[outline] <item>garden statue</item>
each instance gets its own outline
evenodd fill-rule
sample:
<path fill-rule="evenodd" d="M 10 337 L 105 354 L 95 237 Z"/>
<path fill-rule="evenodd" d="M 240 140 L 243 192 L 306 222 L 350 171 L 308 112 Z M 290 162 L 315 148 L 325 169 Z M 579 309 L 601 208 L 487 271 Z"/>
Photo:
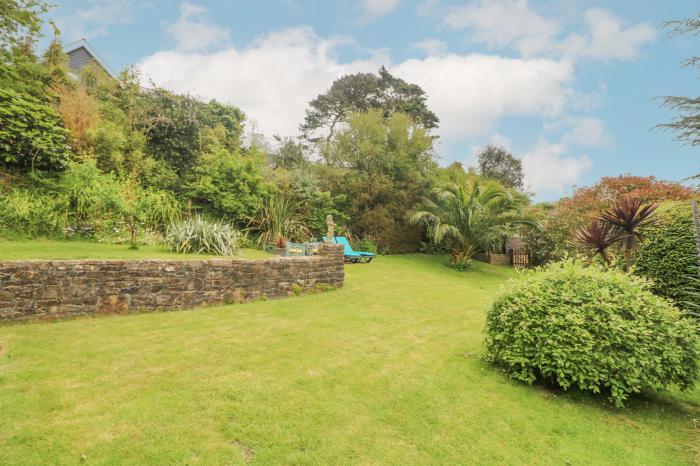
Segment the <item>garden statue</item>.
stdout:
<path fill-rule="evenodd" d="M 333 220 L 332 214 L 328 214 L 326 218 L 326 223 L 328 227 L 326 238 L 326 242 L 331 243 L 335 242 L 334 241 L 334 228 L 336 225 Z"/>

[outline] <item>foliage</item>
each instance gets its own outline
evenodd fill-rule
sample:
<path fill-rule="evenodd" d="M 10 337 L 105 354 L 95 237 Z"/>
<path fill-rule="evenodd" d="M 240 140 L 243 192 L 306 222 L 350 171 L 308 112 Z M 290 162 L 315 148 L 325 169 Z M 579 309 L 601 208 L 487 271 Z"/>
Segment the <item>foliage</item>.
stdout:
<path fill-rule="evenodd" d="M 51 186 L 50 182 L 46 184 L 61 201 L 63 210 L 69 223 L 81 225 L 88 223 L 96 226 L 105 221 L 119 215 L 121 187 L 114 175 L 102 173 L 92 160 L 84 163 L 71 163 L 68 168 L 61 176 L 56 186 Z"/>
<path fill-rule="evenodd" d="M 489 144 L 478 154 L 479 174 L 485 178 L 495 180 L 499 182 L 507 188 L 523 189 L 523 173 L 522 162 L 507 151 L 501 146 Z"/>
<path fill-rule="evenodd" d="M 329 143 L 325 145 L 322 152 L 328 168 L 322 172 L 324 181 L 333 195 L 346 194 L 347 206 L 345 212 L 350 218 L 349 226 L 354 233 L 362 237 L 370 235 L 392 252 L 413 252 L 417 250 L 421 238 L 419 229 L 407 224 L 406 218 L 430 188 L 430 173 L 435 167 L 433 148 L 433 140 L 424 129 L 414 123 L 409 116 L 397 112 L 387 119 L 379 109 L 350 116 L 347 125 L 336 133 Z"/>
<path fill-rule="evenodd" d="M 42 235 L 47 236 L 59 235 L 66 224 L 66 219 L 55 196 L 52 196 L 38 190 L 31 190 L 19 188 L 14 188 L 0 195 L 0 235 L 6 237 L 33 237 Z"/>
<path fill-rule="evenodd" d="M 0 163 L 25 170 L 30 169 L 42 168 L 55 169 L 60 168 L 66 163 L 68 156 L 66 141 L 66 131 L 62 126 L 61 118 L 52 107 L 41 100 L 28 94 L 21 94 L 12 90 L 0 88 Z"/>
<path fill-rule="evenodd" d="M 696 275 L 687 276 L 688 283 L 686 287 L 681 290 L 683 300 L 679 303 L 679 307 L 683 310 L 685 314 L 696 319 L 700 319 L 700 278 Z"/>
<path fill-rule="evenodd" d="M 571 198 L 564 198 L 558 202 L 559 211 L 567 211 L 570 217 L 583 217 L 584 220 L 597 215 L 602 211 L 610 207 L 620 198 L 626 195 L 637 198 L 647 203 L 656 203 L 669 200 L 683 200 L 690 199 L 693 195 L 693 190 L 678 183 L 659 180 L 652 176 L 644 177 L 625 175 L 615 177 L 604 177 L 594 185 L 578 189 Z"/>
<path fill-rule="evenodd" d="M 121 226 L 126 225 L 133 245 L 141 227 L 155 231 L 164 231 L 166 226 L 179 218 L 181 208 L 178 200 L 169 192 L 143 188 L 133 180 L 117 178 L 114 174 L 106 174 L 99 170 L 94 161 L 87 161 L 83 163 L 70 163 L 58 179 L 36 175 L 31 187 L 15 187 L 0 199 L 0 219 L 4 236 L 34 237 L 40 235 L 54 237 L 64 234 L 68 236 L 84 236 L 111 237 Z"/>
<path fill-rule="evenodd" d="M 283 195 L 279 194 L 275 194 L 266 199 L 256 215 L 249 224 L 249 229 L 259 234 L 257 243 L 260 247 L 276 241 L 280 238 L 292 241 L 301 242 L 307 238 L 309 233 L 307 228 L 303 223 L 297 205 Z"/>
<path fill-rule="evenodd" d="M 129 234 L 130 243 L 132 248 L 137 248 L 137 234 L 141 225 L 162 231 L 166 229 L 166 226 L 178 221 L 181 213 L 180 205 L 177 199 L 169 192 L 151 190 L 142 188 L 131 179 L 123 183 L 118 201 L 118 208 L 123 218 Z"/>
<path fill-rule="evenodd" d="M 569 251 L 571 235 L 570 226 L 563 222 L 560 213 L 556 205 L 549 203 L 541 203 L 530 207 L 527 214 L 538 221 L 538 228 L 523 228 L 521 234 L 531 258 L 532 265 L 543 265 L 564 258 Z"/>
<path fill-rule="evenodd" d="M 292 138 L 287 137 L 283 138 L 275 134 L 274 138 L 280 146 L 271 154 L 270 159 L 271 166 L 274 168 L 279 168 L 292 169 L 302 167 L 309 162 L 306 155 L 306 147 L 300 142 L 296 141 Z"/>
<path fill-rule="evenodd" d="M 283 195 L 297 205 L 304 224 L 308 227 L 311 234 L 318 238 L 324 235 L 327 229 L 326 220 L 327 215 L 332 215 L 337 225 L 346 225 L 349 219 L 345 213 L 347 198 L 345 194 L 334 195 L 328 190 L 322 188 L 322 182 L 317 170 L 313 170 L 314 166 L 310 166 L 308 170 L 304 169 L 289 170 L 279 169 L 275 170 L 273 182 Z"/>
<path fill-rule="evenodd" d="M 320 130 L 328 130 L 326 139 L 330 140 L 341 123 L 347 122 L 352 114 L 377 110 L 386 118 L 398 112 L 409 115 L 413 122 L 425 129 L 429 130 L 438 127 L 439 119 L 426 105 L 427 98 L 424 91 L 417 85 L 408 83 L 391 75 L 383 66 L 379 71 L 379 76 L 369 73 L 358 73 L 344 76 L 334 81 L 330 89 L 310 102 L 301 130 L 308 139 L 314 139 L 319 137 L 316 133 Z"/>
<path fill-rule="evenodd" d="M 662 100 L 663 106 L 680 114 L 677 118 L 668 123 L 658 125 L 659 128 L 671 130 L 676 134 L 676 139 L 685 143 L 695 146 L 700 144 L 700 97 L 666 96 Z M 696 16 L 668 22 L 664 25 L 670 29 L 671 35 L 688 34 L 696 35 L 700 34 L 700 10 Z M 683 66 L 696 67 L 700 67 L 700 56 L 691 56 L 683 62 Z"/>
<path fill-rule="evenodd" d="M 24 46 L 31 46 L 39 37 L 42 25 L 42 21 L 41 16 L 49 10 L 50 5 L 46 2 L 39 0 L 3 0 L 0 4 L 0 52 L 5 53 L 10 53 L 16 48 Z"/>
<path fill-rule="evenodd" d="M 576 240 L 583 245 L 591 249 L 602 257 L 606 264 L 610 265 L 611 261 L 608 255 L 607 249 L 620 240 L 621 234 L 615 229 L 611 223 L 603 221 L 599 219 L 593 219 L 590 224 L 580 229 L 576 235 Z"/>
<path fill-rule="evenodd" d="M 174 223 L 168 227 L 165 238 L 165 243 L 170 250 L 184 254 L 188 253 L 211 254 L 224 256 L 237 255 L 241 254 L 240 246 L 242 241 L 242 234 L 228 223 L 217 221 L 207 221 L 199 215 L 178 223 Z"/>
<path fill-rule="evenodd" d="M 468 270 L 472 265 L 474 252 L 473 249 L 468 249 L 464 251 L 460 251 L 456 253 L 452 253 L 450 257 L 450 265 L 457 270 L 461 271 Z"/>
<path fill-rule="evenodd" d="M 673 202 L 662 204 L 657 213 L 658 221 L 646 230 L 645 239 L 642 243 L 634 260 L 634 274 L 649 278 L 652 283 L 651 288 L 654 293 L 672 300 L 681 307 L 686 300 L 685 291 L 691 284 L 689 277 L 698 274 L 698 259 L 695 242 L 691 208 L 689 202 Z"/>
<path fill-rule="evenodd" d="M 58 99 L 57 108 L 63 120 L 63 124 L 68 131 L 68 142 L 72 150 L 80 153 L 93 152 L 95 147 L 94 132 L 100 122 L 100 109 L 99 102 L 89 94 L 87 87 L 78 81 L 70 84 L 59 82 L 52 85 L 51 91 Z"/>
<path fill-rule="evenodd" d="M 643 177 L 625 175 L 616 177 L 604 177 L 594 185 L 578 189 L 572 197 L 566 197 L 551 205 L 547 204 L 535 206 L 533 214 L 539 218 L 543 229 L 539 231 L 525 231 L 524 234 L 529 250 L 537 255 L 536 259 L 543 263 L 577 253 L 578 242 L 572 241 L 578 231 L 600 216 L 601 212 L 612 207 L 617 200 L 627 195 L 638 198 L 647 203 L 657 203 L 669 200 L 681 200 L 690 199 L 693 195 L 693 190 L 677 183 L 658 180 L 654 177 Z"/>
<path fill-rule="evenodd" d="M 484 181 L 476 176 L 461 184 L 452 183 L 442 188 L 436 188 L 432 197 L 424 200 L 423 209 L 413 212 L 410 216 L 410 222 L 425 227 L 426 235 L 436 244 L 447 244 L 452 252 L 451 262 L 471 258 L 475 252 L 492 252 L 500 249 L 506 237 L 515 232 L 516 228 L 524 225 L 535 226 L 534 221 L 525 214 L 525 210 L 530 200 L 524 195 L 513 190 L 508 190 L 498 183 L 491 181 Z"/>
<path fill-rule="evenodd" d="M 160 88 L 156 88 L 142 93 L 131 107 L 135 114 L 134 125 L 147 136 L 146 150 L 148 155 L 169 165 L 178 175 L 183 176 L 194 167 L 200 154 L 200 150 L 206 143 L 207 131 L 219 127 L 224 135 L 220 138 L 224 148 L 230 151 L 239 147 L 242 134 L 243 114 L 239 109 L 213 101 L 206 103 L 188 95 L 179 95 Z"/>
<path fill-rule="evenodd" d="M 261 167 L 261 162 L 257 157 L 250 155 L 246 156 L 237 151 L 230 152 L 225 148 L 220 146 L 211 149 L 201 156 L 190 180 L 185 187 L 185 191 L 196 207 L 202 208 L 206 213 L 241 223 L 254 216 L 263 199 L 271 189 L 264 179 Z"/>
<path fill-rule="evenodd" d="M 351 245 L 354 250 L 359 251 L 368 252 L 372 253 L 377 254 L 379 253 L 380 245 L 370 237 L 363 238 L 355 238 L 351 241 Z"/>
<path fill-rule="evenodd" d="M 649 389 L 659 390 L 674 384 L 684 390 L 692 387 L 696 378 L 699 340 L 693 324 L 687 320 L 667 301 L 650 293 L 644 281 L 621 272 L 604 270 L 568 261 L 533 271 L 527 271 L 508 285 L 507 291 L 497 299 L 488 312 L 485 333 L 486 359 L 501 366 L 515 379 L 529 383 L 539 379 L 556 384 L 566 390 L 571 387 L 595 393 L 605 392 L 616 406 L 622 406 L 630 395 Z"/>
<path fill-rule="evenodd" d="M 600 217 L 601 221 L 609 225 L 614 240 L 619 240 L 625 255 L 625 262 L 626 270 L 629 270 L 632 260 L 632 254 L 638 247 L 639 243 L 643 237 L 643 231 L 655 222 L 653 214 L 658 205 L 652 203 L 646 204 L 639 198 L 626 195 L 618 199 L 612 207 L 603 211 Z"/>

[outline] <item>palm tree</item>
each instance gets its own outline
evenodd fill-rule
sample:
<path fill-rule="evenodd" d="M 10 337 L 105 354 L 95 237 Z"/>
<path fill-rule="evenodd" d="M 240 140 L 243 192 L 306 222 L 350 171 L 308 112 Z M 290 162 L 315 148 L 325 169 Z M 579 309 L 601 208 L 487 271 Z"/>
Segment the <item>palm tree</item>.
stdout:
<path fill-rule="evenodd" d="M 638 246 L 642 238 L 642 232 L 644 228 L 653 224 L 655 220 L 652 216 L 658 205 L 651 203 L 645 204 L 641 198 L 625 195 L 616 201 L 612 208 L 604 210 L 600 216 L 600 220 L 610 225 L 618 236 L 625 255 L 626 270 L 630 270 L 633 252 Z"/>
<path fill-rule="evenodd" d="M 436 244 L 445 244 L 451 248 L 451 264 L 460 259 L 469 259 L 477 252 L 491 252 L 497 250 L 502 246 L 503 240 L 520 226 L 537 226 L 532 218 L 523 212 L 530 202 L 527 196 L 514 190 L 510 190 L 495 182 L 487 182 L 477 179 L 469 179 L 459 183 L 453 183 L 435 190 L 431 199 L 424 199 L 424 208 L 411 214 L 409 218 L 409 223 L 421 225 L 426 228 L 427 236 Z"/>

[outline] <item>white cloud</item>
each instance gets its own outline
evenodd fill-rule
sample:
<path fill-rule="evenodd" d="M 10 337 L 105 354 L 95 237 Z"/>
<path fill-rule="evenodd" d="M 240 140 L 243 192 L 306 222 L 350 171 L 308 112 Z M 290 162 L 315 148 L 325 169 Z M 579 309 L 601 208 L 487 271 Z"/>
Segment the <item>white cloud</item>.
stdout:
<path fill-rule="evenodd" d="M 642 46 L 656 38 L 657 31 L 649 23 L 640 23 L 626 27 L 620 19 L 605 9 L 588 9 L 582 19 L 583 33 L 574 32 L 562 37 L 564 20 L 560 18 L 544 16 L 532 9 L 526 0 L 481 0 L 470 5 L 452 8 L 443 19 L 446 24 L 455 29 L 470 29 L 472 40 L 485 43 L 491 47 L 514 48 L 524 57 L 541 56 L 564 56 L 569 58 L 608 59 L 630 60 L 637 57 Z"/>
<path fill-rule="evenodd" d="M 374 19 L 385 15 L 391 12 L 397 8 L 401 0 L 360 0 L 360 6 L 366 17 L 370 19 Z"/>
<path fill-rule="evenodd" d="M 413 47 L 424 52 L 427 55 L 442 55 L 446 54 L 447 50 L 447 44 L 439 39 L 434 38 L 430 38 L 413 44 Z"/>
<path fill-rule="evenodd" d="M 562 142 L 582 146 L 597 147 L 610 145 L 612 141 L 612 137 L 607 130 L 603 121 L 598 118 L 589 116 L 583 116 L 579 117 L 571 117 L 563 119 L 563 126 L 568 128 L 562 138 Z"/>
<path fill-rule="evenodd" d="M 357 72 L 375 72 L 383 63 L 398 76 L 421 86 L 428 93 L 428 104 L 441 120 L 439 135 L 448 141 L 459 141 L 488 131 L 499 118 L 509 115 L 555 116 L 559 114 L 567 101 L 574 70 L 568 62 L 545 59 L 515 59 L 484 55 L 461 55 L 429 56 L 423 59 L 412 59 L 391 66 L 387 56 L 378 52 L 366 59 L 341 62 L 334 53 L 337 45 L 348 41 L 342 38 L 320 38 L 309 28 L 295 28 L 267 34 L 245 47 L 229 47 L 215 52 L 162 51 L 145 58 L 140 65 L 145 77 L 152 79 L 156 84 L 180 92 L 187 92 L 240 106 L 265 134 L 295 135 L 309 101 L 327 89 L 335 79 L 345 74 Z"/>
<path fill-rule="evenodd" d="M 564 142 L 552 143 L 541 137 L 534 146 L 522 156 L 523 168 L 525 176 L 525 182 L 527 189 L 535 192 L 538 197 L 545 197 L 549 194 L 561 195 L 572 187 L 580 182 L 580 177 L 592 167 L 592 162 L 587 155 L 575 156 L 567 155 L 569 148 Z"/>
<path fill-rule="evenodd" d="M 628 60 L 636 58 L 639 54 L 639 49 L 645 44 L 654 40 L 658 34 L 655 28 L 647 23 L 641 23 L 625 28 L 620 20 L 607 10 L 599 9 L 590 9 L 585 14 L 585 22 L 589 32 L 584 36 L 573 33 L 568 36 L 560 46 L 563 53 L 570 56 L 579 56 L 594 59 L 615 59 Z"/>
<path fill-rule="evenodd" d="M 554 39 L 561 29 L 558 21 L 541 16 L 531 9 L 526 0 L 484 0 L 466 6 L 452 8 L 445 18 L 445 23 L 455 29 L 468 28 L 472 30 L 472 40 L 485 43 L 492 47 L 504 47 L 511 46 L 518 50 L 523 56 L 532 56 L 550 50 Z"/>
<path fill-rule="evenodd" d="M 152 79 L 156 84 L 178 92 L 189 92 L 202 97 L 217 100 L 238 106 L 253 120 L 257 122 L 259 130 L 267 134 L 296 135 L 309 101 L 328 88 L 335 79 L 344 74 L 360 71 L 377 71 L 380 59 L 358 60 L 340 64 L 332 55 L 333 48 L 341 41 L 337 38 L 323 39 L 315 35 L 311 28 L 295 28 L 269 34 L 260 38 L 245 48 L 230 47 L 216 52 L 185 53 L 180 51 L 162 51 L 145 58 L 139 65 L 145 76 Z"/>
<path fill-rule="evenodd" d="M 424 59 L 411 59 L 390 68 L 397 75 L 422 87 L 428 95 L 428 105 L 441 119 L 440 136 L 452 140 L 463 140 L 488 131 L 497 120 L 508 115 L 554 116 L 560 113 L 565 104 L 569 91 L 568 87 L 573 77 L 573 69 L 569 63 L 545 59 L 520 59 L 478 54 L 462 55 L 451 54 L 443 57 L 430 56 Z"/>
<path fill-rule="evenodd" d="M 90 39 L 107 35 L 111 26 L 118 24 L 128 24 L 135 21 L 135 2 L 131 0 L 94 0 L 68 15 L 61 15 L 56 18 L 56 24 L 62 32 L 63 37 L 69 42 L 83 38 Z"/>
<path fill-rule="evenodd" d="M 229 39 L 229 32 L 225 29 L 217 26 L 210 21 L 207 17 L 207 10 L 202 6 L 186 2 L 180 3 L 180 17 L 176 22 L 168 25 L 166 29 L 168 33 L 175 42 L 177 50 L 188 51 L 194 51 L 205 50 L 213 46 L 223 43 Z"/>

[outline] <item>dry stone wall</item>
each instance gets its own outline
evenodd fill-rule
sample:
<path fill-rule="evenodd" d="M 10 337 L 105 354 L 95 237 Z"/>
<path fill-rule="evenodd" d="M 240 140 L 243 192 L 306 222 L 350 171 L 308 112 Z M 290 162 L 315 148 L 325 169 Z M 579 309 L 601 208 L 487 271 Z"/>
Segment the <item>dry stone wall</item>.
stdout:
<path fill-rule="evenodd" d="M 148 310 L 182 309 L 200 306 L 249 301 L 264 297 L 276 298 L 319 287 L 343 287 L 344 277 L 342 245 L 322 244 L 317 256 L 297 257 L 279 257 L 262 260 L 236 260 L 224 259 L 202 260 L 69 260 L 43 261 L 0 261 L 0 321 L 17 321 L 37 319 L 54 319 L 81 315 L 118 314 Z"/>

